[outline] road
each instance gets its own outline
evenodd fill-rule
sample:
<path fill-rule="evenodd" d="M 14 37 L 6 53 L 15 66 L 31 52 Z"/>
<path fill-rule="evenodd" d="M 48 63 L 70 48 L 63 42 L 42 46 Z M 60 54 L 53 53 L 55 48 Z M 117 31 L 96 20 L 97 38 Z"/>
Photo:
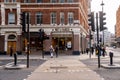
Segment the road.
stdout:
<path fill-rule="evenodd" d="M 34 60 L 30 60 L 30 67 L 28 68 L 19 69 L 9 70 L 5 69 L 2 67 L 0 69 L 0 80 L 9 80 L 7 79 L 12 80 L 23 80 L 27 78 L 31 73 L 32 72 L 40 65 L 45 62 L 45 60 L 37 59 L 32 59 Z M 0 62 L 0 66 L 2 66 L 8 63 L 12 62 L 14 60 L 1 60 Z M 26 60 L 24 59 L 20 60 L 19 59 L 18 64 L 26 64 Z"/>
<path fill-rule="evenodd" d="M 102 77 L 105 79 L 103 80 L 120 80 L 120 69 L 112 69 L 98 68 L 98 59 L 96 58 L 93 58 L 89 59 L 83 59 L 79 61 L 81 61 L 85 64 L 91 69 L 96 72 Z M 103 64 L 109 64 L 110 63 L 109 54 L 109 52 L 113 52 L 114 54 L 113 60 L 113 64 L 120 64 L 120 49 L 118 48 L 114 49 L 112 48 L 108 48 L 107 51 L 107 55 L 109 56 L 106 57 L 101 57 L 100 61 L 102 65 Z"/>

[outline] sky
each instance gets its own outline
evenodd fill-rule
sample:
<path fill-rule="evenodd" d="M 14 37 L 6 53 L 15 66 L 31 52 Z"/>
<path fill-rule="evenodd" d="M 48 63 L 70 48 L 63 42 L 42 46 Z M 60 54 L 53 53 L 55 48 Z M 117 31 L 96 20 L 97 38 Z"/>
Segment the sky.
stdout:
<path fill-rule="evenodd" d="M 103 7 L 103 11 L 107 14 L 105 15 L 106 19 L 106 25 L 105 25 L 108 29 L 108 31 L 112 32 L 110 33 L 115 33 L 115 27 L 114 29 L 116 22 L 116 11 L 117 11 L 120 4 L 120 0 L 103 0 L 104 6 Z M 91 5 L 91 11 L 93 11 L 97 12 L 102 11 L 102 6 L 100 5 L 102 2 L 102 0 L 92 0 Z"/>

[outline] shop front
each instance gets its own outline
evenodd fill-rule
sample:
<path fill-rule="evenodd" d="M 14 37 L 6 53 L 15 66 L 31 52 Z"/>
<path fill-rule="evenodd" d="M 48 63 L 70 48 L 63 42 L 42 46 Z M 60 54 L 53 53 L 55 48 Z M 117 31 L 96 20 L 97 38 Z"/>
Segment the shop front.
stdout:
<path fill-rule="evenodd" d="M 51 36 L 52 34 L 52 44 L 54 48 L 56 45 L 60 48 L 59 49 L 60 53 L 65 53 L 69 52 L 73 50 L 73 32 L 71 31 L 56 31 L 52 32 Z"/>

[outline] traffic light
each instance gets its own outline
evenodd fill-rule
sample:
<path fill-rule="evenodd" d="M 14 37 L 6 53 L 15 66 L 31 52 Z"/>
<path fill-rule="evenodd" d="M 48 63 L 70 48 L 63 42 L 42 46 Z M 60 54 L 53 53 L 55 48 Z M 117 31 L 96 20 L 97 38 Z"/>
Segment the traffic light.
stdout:
<path fill-rule="evenodd" d="M 94 31 L 95 31 L 94 18 L 94 12 L 91 12 L 88 16 L 88 25 L 91 26 L 91 30 Z"/>
<path fill-rule="evenodd" d="M 26 17 L 25 12 L 22 12 L 20 15 L 20 23 L 22 27 L 22 32 L 26 32 Z"/>
<path fill-rule="evenodd" d="M 49 39 L 49 38 L 44 32 L 44 40 Z"/>
<path fill-rule="evenodd" d="M 45 40 L 50 38 L 45 34 L 45 33 L 43 29 L 40 29 L 39 32 L 39 37 L 40 41 L 44 41 Z"/>
<path fill-rule="evenodd" d="M 93 39 L 93 35 L 90 35 L 90 39 Z"/>
<path fill-rule="evenodd" d="M 40 41 L 43 41 L 44 39 L 44 30 L 40 29 L 39 32 L 39 37 Z"/>
<path fill-rule="evenodd" d="M 105 15 L 107 15 L 101 11 L 99 13 L 99 19 L 100 27 L 100 31 L 103 31 L 105 29 L 104 25 L 106 25 L 106 22 L 104 22 L 106 19 Z"/>

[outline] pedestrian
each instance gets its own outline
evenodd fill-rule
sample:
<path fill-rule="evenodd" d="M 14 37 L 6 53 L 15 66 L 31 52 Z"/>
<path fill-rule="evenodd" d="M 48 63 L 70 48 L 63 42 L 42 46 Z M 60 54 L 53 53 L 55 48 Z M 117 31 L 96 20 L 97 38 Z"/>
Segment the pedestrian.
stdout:
<path fill-rule="evenodd" d="M 95 48 L 91 47 L 91 52 L 93 56 L 94 50 L 94 49 Z"/>
<path fill-rule="evenodd" d="M 56 57 L 58 57 L 58 46 L 56 44 L 55 51 Z"/>
<path fill-rule="evenodd" d="M 50 47 L 50 53 L 52 59 L 53 57 L 53 55 L 54 49 L 52 45 Z"/>
<path fill-rule="evenodd" d="M 88 56 L 89 48 L 86 48 L 86 52 Z"/>

